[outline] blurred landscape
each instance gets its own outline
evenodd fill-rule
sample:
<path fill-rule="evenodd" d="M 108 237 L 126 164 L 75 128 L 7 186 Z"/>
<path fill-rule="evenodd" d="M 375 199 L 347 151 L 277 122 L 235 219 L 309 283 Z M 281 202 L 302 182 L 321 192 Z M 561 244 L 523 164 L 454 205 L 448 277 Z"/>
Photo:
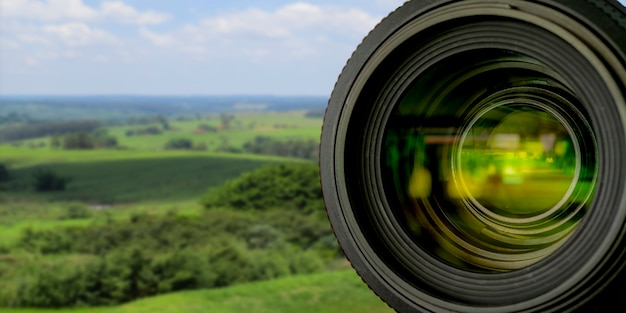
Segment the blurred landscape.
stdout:
<path fill-rule="evenodd" d="M 317 162 L 319 138 L 326 99 L 321 97 L 224 96 L 220 97 L 59 96 L 2 96 L 0 100 L 0 309 L 9 312 L 114 312 L 391 312 L 360 280 L 343 257 L 328 224 L 320 191 Z"/>

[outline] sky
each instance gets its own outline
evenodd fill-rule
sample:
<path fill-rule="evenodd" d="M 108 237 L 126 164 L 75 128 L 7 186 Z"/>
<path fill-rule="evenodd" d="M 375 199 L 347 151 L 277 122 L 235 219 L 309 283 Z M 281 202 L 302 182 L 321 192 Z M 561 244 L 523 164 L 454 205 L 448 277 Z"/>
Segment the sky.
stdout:
<path fill-rule="evenodd" d="M 0 0 L 0 95 L 32 94 L 43 95 L 225 95 L 240 94 L 263 95 L 328 95 L 345 63 L 365 35 L 386 15 L 402 4 L 405 0 L 318 0 L 314 1 L 284 0 L 81 0 Z"/>

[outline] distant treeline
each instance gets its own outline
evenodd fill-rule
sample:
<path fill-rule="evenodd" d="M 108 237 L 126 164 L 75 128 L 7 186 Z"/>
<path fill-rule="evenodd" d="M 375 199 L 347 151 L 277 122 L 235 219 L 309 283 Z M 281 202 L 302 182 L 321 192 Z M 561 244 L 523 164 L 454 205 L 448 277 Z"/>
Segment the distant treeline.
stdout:
<path fill-rule="evenodd" d="M 12 112 L 11 113 L 5 114 L 6 115 L 0 114 L 0 125 L 9 124 L 18 124 L 31 123 L 38 122 L 29 116 L 25 114 L 19 114 Z"/>
<path fill-rule="evenodd" d="M 304 115 L 308 118 L 323 118 L 325 114 L 325 109 L 322 109 L 318 110 L 313 110 L 309 111 Z"/>
<path fill-rule="evenodd" d="M 51 136 L 50 146 L 54 149 L 62 148 L 66 150 L 85 150 L 101 148 L 115 148 L 119 145 L 116 137 L 109 135 L 105 129 L 100 128 L 90 133 L 81 131 L 82 132 L 68 133 L 62 136 L 58 135 Z"/>
<path fill-rule="evenodd" d="M 314 160 L 318 158 L 319 150 L 319 143 L 313 140 L 298 140 L 278 141 L 266 136 L 256 136 L 254 139 L 247 142 L 243 145 L 244 152 L 255 154 L 274 155 L 279 156 L 300 158 Z"/>
<path fill-rule="evenodd" d="M 125 120 L 131 117 L 152 116 L 156 115 L 171 116 L 194 116 L 198 114 L 215 114 L 248 110 L 259 111 L 317 110 L 326 107 L 327 96 L 242 96 L 234 95 L 232 96 L 0 96 L 0 114 L 7 114 L 11 112 L 18 114 L 26 114 L 37 119 L 50 120 L 69 120 L 97 116 L 102 120 L 111 121 Z"/>
<path fill-rule="evenodd" d="M 5 141 L 23 140 L 54 135 L 62 135 L 70 133 L 76 133 L 85 132 L 89 133 L 99 128 L 102 124 L 98 121 L 93 119 L 84 119 L 86 120 L 81 120 L 58 122 L 51 122 L 31 124 L 16 126 L 8 126 L 0 130 L 0 142 Z"/>

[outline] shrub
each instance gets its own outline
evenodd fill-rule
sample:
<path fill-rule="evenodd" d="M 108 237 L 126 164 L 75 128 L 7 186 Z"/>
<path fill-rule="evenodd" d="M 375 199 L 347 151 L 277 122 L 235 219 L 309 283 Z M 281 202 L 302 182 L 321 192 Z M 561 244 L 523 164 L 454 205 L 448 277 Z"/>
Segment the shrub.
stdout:
<path fill-rule="evenodd" d="M 7 168 L 4 164 L 0 164 L 0 182 L 4 182 L 8 181 L 10 177 L 9 172 Z"/>
<path fill-rule="evenodd" d="M 219 207 L 228 207 L 243 210 L 266 210 L 275 208 L 294 209 L 305 213 L 322 212 L 324 207 L 319 179 L 319 170 L 316 164 L 308 163 L 286 163 L 269 165 L 252 172 L 246 173 L 205 195 L 202 202 L 206 208 Z"/>
<path fill-rule="evenodd" d="M 67 150 L 82 149 L 94 149 L 96 145 L 96 141 L 94 137 L 90 134 L 85 132 L 79 132 L 77 133 L 69 133 L 64 136 L 63 141 L 63 148 Z"/>
<path fill-rule="evenodd" d="M 44 192 L 47 191 L 60 191 L 65 190 L 66 186 L 72 179 L 68 177 L 61 176 L 50 170 L 46 169 L 40 169 L 35 171 L 33 175 L 34 181 L 34 187 L 36 191 Z"/>
<path fill-rule="evenodd" d="M 156 279 L 155 284 L 156 290 L 160 293 L 201 288 L 209 288 L 214 286 L 217 275 L 215 272 L 207 270 L 207 262 L 202 258 L 202 254 L 192 250 L 186 249 L 176 251 L 153 258 L 150 264 L 150 269 Z"/>
<path fill-rule="evenodd" d="M 85 282 L 82 270 L 74 265 L 56 264 L 47 268 L 37 270 L 35 278 L 31 283 L 22 285 L 18 291 L 16 303 L 21 306 L 38 307 L 58 308 L 70 306 L 76 306 L 78 301 L 85 289 L 84 286 Z"/>
<path fill-rule="evenodd" d="M 271 226 L 263 224 L 258 224 L 250 227 L 244 234 L 244 239 L 246 242 L 249 249 L 275 249 L 279 248 L 284 247 L 286 243 L 285 239 L 285 235 L 279 230 Z"/>
<path fill-rule="evenodd" d="M 52 229 L 35 231 L 30 228 L 26 228 L 22 233 L 20 238 L 15 246 L 30 252 L 46 254 L 55 254 L 68 253 L 73 251 L 75 238 L 66 231 L 59 231 Z"/>
<path fill-rule="evenodd" d="M 66 209 L 65 215 L 62 217 L 65 219 L 81 219 L 88 218 L 92 216 L 92 210 L 88 207 L 82 204 L 78 203 L 73 203 L 75 204 L 70 204 Z"/>
<path fill-rule="evenodd" d="M 192 149 L 193 147 L 193 143 L 191 140 L 184 138 L 179 138 L 177 139 L 170 139 L 165 145 L 165 149 L 172 150 L 179 150 Z"/>
<path fill-rule="evenodd" d="M 202 143 L 196 143 L 198 144 L 194 145 L 193 150 L 198 151 L 206 151 L 208 148 L 206 144 L 207 143 L 200 142 Z"/>

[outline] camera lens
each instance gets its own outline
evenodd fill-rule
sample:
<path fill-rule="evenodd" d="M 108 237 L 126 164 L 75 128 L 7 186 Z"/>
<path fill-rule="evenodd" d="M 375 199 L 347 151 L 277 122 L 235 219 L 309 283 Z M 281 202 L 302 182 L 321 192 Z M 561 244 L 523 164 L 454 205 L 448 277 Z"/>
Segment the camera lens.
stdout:
<path fill-rule="evenodd" d="M 614 0 L 411 0 L 387 17 L 365 38 L 345 66 L 333 90 L 325 116 L 320 147 L 321 182 L 329 219 L 346 257 L 371 289 L 398 312 L 602 312 L 626 305 L 626 164 L 623 160 L 626 150 L 626 9 Z"/>

